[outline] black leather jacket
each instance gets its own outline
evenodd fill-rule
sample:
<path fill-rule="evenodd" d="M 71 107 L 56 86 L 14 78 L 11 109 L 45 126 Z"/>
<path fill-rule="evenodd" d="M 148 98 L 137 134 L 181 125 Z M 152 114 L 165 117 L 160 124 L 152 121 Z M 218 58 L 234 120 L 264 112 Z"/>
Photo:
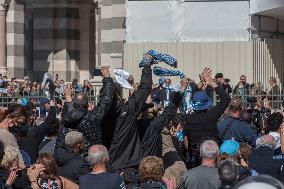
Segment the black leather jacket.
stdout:
<path fill-rule="evenodd" d="M 114 83 L 112 78 L 108 77 L 103 79 L 103 85 L 100 91 L 100 93 L 96 107 L 91 111 L 81 108 L 75 109 L 68 113 L 68 109 L 67 104 L 64 105 L 62 113 L 62 127 L 58 139 L 58 143 L 64 146 L 64 140 L 67 132 L 74 130 L 81 132 L 84 136 L 86 141 L 85 150 L 84 150 L 86 155 L 89 147 L 95 144 L 102 144 L 102 134 L 101 129 L 104 118 L 108 113 L 111 107 L 113 99 L 114 93 Z"/>

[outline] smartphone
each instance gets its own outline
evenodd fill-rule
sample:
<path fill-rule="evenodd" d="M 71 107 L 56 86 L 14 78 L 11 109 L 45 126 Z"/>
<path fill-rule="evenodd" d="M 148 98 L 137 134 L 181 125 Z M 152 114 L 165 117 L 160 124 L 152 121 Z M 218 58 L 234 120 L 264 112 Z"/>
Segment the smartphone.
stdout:
<path fill-rule="evenodd" d="M 102 76 L 101 69 L 94 69 L 93 71 L 93 75 L 96 76 Z"/>
<path fill-rule="evenodd" d="M 40 107 L 36 107 L 36 117 L 40 117 Z"/>

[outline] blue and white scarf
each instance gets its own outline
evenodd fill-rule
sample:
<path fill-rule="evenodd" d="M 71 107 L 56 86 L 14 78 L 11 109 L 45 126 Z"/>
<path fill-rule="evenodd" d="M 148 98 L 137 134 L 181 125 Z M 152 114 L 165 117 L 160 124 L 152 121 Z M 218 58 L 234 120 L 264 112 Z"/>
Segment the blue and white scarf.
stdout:
<path fill-rule="evenodd" d="M 168 69 L 155 66 L 153 69 L 153 73 L 157 76 L 161 77 L 168 76 L 179 76 L 181 80 L 182 79 L 186 77 L 185 76 L 181 71 L 171 70 Z"/>
<path fill-rule="evenodd" d="M 153 59 L 151 63 L 152 64 L 158 64 L 159 62 L 163 62 L 171 66 L 171 67 L 175 67 L 176 69 L 177 65 L 177 60 L 173 57 L 170 55 L 161 53 L 157 51 L 153 50 L 150 50 L 146 53 L 152 56 L 153 58 Z M 143 59 L 139 64 L 139 66 L 140 68 L 145 66 L 145 64 L 149 63 L 149 60 L 147 58 L 143 58 Z"/>

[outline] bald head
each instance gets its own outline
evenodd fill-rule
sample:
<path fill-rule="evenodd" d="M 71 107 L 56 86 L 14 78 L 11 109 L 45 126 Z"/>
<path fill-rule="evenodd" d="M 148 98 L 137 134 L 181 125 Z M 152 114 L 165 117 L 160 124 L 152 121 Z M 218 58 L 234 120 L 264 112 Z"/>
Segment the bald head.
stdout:
<path fill-rule="evenodd" d="M 74 100 L 73 105 L 75 109 L 80 108 L 80 107 L 83 108 L 87 109 L 88 107 L 88 98 L 86 94 L 84 93 L 77 93 L 74 98 Z"/>
<path fill-rule="evenodd" d="M 102 165 L 102 164 L 106 165 L 109 160 L 109 155 L 108 151 L 105 146 L 101 145 L 94 145 L 90 147 L 88 153 L 88 158 L 87 158 L 91 166 L 94 167 L 96 165 Z"/>

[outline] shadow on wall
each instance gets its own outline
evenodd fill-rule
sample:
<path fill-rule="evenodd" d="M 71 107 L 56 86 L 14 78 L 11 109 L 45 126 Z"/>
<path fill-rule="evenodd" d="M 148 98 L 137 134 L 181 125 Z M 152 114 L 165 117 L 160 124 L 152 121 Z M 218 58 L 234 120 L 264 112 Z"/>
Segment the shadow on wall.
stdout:
<path fill-rule="evenodd" d="M 34 80 L 41 81 L 45 72 L 51 73 L 54 77 L 57 73 L 59 77 L 59 79 L 62 79 L 66 81 L 71 81 L 75 78 L 79 78 L 78 66 L 77 64 L 80 58 L 80 54 L 76 51 L 61 49 L 62 50 L 50 51 L 48 53 L 44 54 L 43 53 L 41 57 L 35 57 L 38 59 L 44 60 L 46 61 L 42 61 L 41 70 L 43 71 L 37 71 L 38 74 L 34 75 Z"/>

